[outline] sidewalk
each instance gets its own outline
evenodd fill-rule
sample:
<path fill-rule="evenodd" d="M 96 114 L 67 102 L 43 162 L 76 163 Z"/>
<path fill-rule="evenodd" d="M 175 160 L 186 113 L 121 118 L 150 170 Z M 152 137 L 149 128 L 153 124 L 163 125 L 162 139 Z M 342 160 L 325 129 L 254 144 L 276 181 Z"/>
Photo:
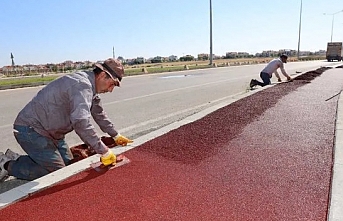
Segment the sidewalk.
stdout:
<path fill-rule="evenodd" d="M 340 96 L 333 96 L 343 89 L 343 68 L 329 69 L 318 77 L 319 73 L 311 72 L 301 75 L 295 81 L 252 91 L 250 93 L 234 97 L 231 102 L 219 105 L 136 140 L 134 146 L 114 149 L 118 153 L 124 151 L 131 163 L 104 173 L 83 169 L 98 158 L 92 157 L 0 195 L 0 217 L 6 220 L 137 220 L 325 220 L 330 216 L 330 220 L 342 220 L 342 169 L 343 156 L 339 149 L 343 142 L 341 133 L 343 122 L 339 105 L 336 129 L 336 118 L 337 104 Z M 30 194 L 30 196 L 15 203 L 12 201 Z M 332 169 L 334 164 L 334 177 L 332 179 Z M 34 193 L 42 188 L 46 189 Z M 343 101 L 338 102 L 343 105 Z"/>

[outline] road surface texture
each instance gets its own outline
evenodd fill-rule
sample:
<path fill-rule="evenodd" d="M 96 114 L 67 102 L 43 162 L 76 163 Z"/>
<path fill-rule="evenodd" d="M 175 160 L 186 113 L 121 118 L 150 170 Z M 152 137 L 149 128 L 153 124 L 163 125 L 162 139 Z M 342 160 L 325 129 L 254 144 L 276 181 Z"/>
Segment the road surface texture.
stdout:
<path fill-rule="evenodd" d="M 0 210 L 1 220 L 169 220 L 285 220 L 326 220 L 328 215 L 334 149 L 335 125 L 338 96 L 343 87 L 343 75 L 341 70 L 328 70 L 321 68 L 297 77 L 293 82 L 278 84 L 239 100 L 212 113 L 192 123 L 187 124 L 143 144 L 125 153 L 132 163 L 100 174 L 92 169 L 88 169 L 61 182 Z"/>

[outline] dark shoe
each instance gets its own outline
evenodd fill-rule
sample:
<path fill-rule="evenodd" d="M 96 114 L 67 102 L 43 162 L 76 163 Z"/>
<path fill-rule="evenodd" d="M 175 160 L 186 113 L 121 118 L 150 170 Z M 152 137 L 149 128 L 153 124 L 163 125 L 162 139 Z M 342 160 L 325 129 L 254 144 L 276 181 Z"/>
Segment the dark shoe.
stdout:
<path fill-rule="evenodd" d="M 11 160 L 11 159 L 8 158 L 4 153 L 0 152 L 0 182 L 2 182 L 8 178 L 8 172 L 4 167 L 5 163 Z"/>
<path fill-rule="evenodd" d="M 13 160 L 17 160 L 20 156 L 20 154 L 16 153 L 9 149 L 8 148 L 6 152 L 5 153 L 5 154 L 9 159 Z"/>
<path fill-rule="evenodd" d="M 257 85 L 256 80 L 254 79 L 252 79 L 250 83 L 250 88 L 252 88 Z"/>

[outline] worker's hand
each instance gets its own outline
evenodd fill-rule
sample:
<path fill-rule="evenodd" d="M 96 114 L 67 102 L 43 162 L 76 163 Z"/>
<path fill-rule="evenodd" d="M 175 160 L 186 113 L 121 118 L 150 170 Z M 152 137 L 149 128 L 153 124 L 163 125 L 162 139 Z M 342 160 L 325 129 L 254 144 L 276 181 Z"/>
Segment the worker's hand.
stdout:
<path fill-rule="evenodd" d="M 282 82 L 281 78 L 278 78 L 278 82 Z"/>
<path fill-rule="evenodd" d="M 132 140 L 131 140 L 119 134 L 117 134 L 114 138 L 115 143 L 118 145 L 125 146 L 129 143 L 131 143 L 134 141 Z"/>
<path fill-rule="evenodd" d="M 291 77 L 289 75 L 287 78 L 287 81 L 293 81 Z"/>
<path fill-rule="evenodd" d="M 104 166 L 113 165 L 117 164 L 116 163 L 116 155 L 109 149 L 107 152 L 100 157 L 100 160 Z"/>

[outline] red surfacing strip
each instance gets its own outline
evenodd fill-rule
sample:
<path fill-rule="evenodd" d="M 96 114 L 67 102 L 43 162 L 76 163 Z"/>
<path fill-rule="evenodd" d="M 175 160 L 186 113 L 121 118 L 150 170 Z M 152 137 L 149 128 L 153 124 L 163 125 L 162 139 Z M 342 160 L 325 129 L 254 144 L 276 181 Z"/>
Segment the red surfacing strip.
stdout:
<path fill-rule="evenodd" d="M 287 84 L 281 84 L 240 100 L 201 119 L 148 142 L 124 154 L 130 159 L 131 163 L 104 173 L 88 170 L 72 177 L 61 183 L 49 188 L 1 210 L 0 214 L 1 220 L 158 220 L 325 220 L 328 200 L 331 173 L 336 97 L 328 102 L 317 102 L 318 94 L 326 93 L 331 95 L 331 92 L 322 92 L 319 88 L 307 93 L 306 99 L 296 96 L 293 104 L 287 109 L 284 104 L 277 103 L 278 99 L 302 85 L 298 81 Z M 281 118 L 269 119 L 276 116 Z"/>

